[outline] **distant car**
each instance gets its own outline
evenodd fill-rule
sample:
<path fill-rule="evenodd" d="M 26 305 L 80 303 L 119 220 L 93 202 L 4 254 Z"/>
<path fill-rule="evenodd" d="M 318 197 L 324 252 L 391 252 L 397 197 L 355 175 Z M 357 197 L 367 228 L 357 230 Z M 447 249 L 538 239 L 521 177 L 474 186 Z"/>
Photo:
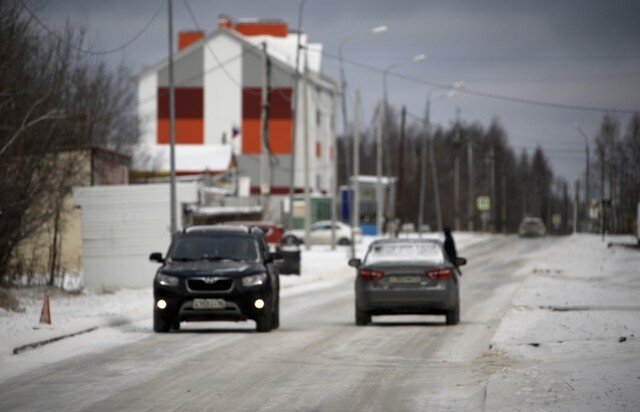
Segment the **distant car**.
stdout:
<path fill-rule="evenodd" d="M 457 267 L 466 264 L 466 259 L 459 257 L 455 265 L 450 260 L 444 250 L 441 241 L 433 239 L 385 239 L 375 241 L 370 245 L 363 262 L 359 259 L 350 259 L 349 264 L 358 269 L 355 284 L 355 325 L 366 325 L 370 323 L 373 315 L 414 314 L 442 314 L 446 316 L 446 325 L 456 325 L 460 319 L 460 273 Z"/>
<path fill-rule="evenodd" d="M 155 332 L 167 332 L 171 329 L 179 329 L 181 321 L 242 320 L 255 319 L 257 331 L 266 332 L 279 326 L 279 274 L 273 262 L 281 257 L 276 253 L 270 253 L 262 231 L 257 228 L 222 226 L 194 226 L 174 236 L 165 259 L 160 252 L 151 253 L 150 260 L 163 264 L 157 271 L 153 284 L 154 294 L 154 308 L 153 327 Z"/>
<path fill-rule="evenodd" d="M 332 222 L 327 220 L 325 221 L 319 221 L 310 226 L 310 240 L 311 244 L 330 244 L 332 237 Z M 341 222 L 337 221 L 335 223 L 335 231 L 336 241 L 338 245 L 351 245 L 351 227 Z M 304 243 L 305 232 L 304 229 L 295 229 L 284 233 L 283 238 L 283 243 L 287 245 L 295 245 Z M 356 243 L 361 241 L 361 230 L 356 228 L 354 233 Z"/>
<path fill-rule="evenodd" d="M 259 227 L 263 232 L 266 240 L 270 247 L 280 246 L 282 242 L 284 231 L 283 225 L 281 225 L 266 221 L 231 221 L 222 223 L 225 225 L 241 226 L 252 227 Z"/>
<path fill-rule="evenodd" d="M 519 237 L 540 237 L 546 235 L 546 226 L 541 218 L 533 217 L 525 217 L 520 224 L 519 229 Z"/>

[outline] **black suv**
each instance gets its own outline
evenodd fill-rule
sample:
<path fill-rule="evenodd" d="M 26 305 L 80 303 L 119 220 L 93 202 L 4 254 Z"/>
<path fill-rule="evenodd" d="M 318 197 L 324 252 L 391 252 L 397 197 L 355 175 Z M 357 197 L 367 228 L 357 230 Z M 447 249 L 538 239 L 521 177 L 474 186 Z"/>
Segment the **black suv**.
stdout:
<path fill-rule="evenodd" d="M 219 226 L 194 226 L 186 229 L 174 236 L 166 257 L 157 252 L 150 255 L 150 260 L 161 263 L 154 280 L 154 332 L 167 332 L 171 329 L 179 329 L 181 321 L 240 320 L 255 319 L 258 332 L 267 332 L 279 326 L 279 275 L 273 260 L 282 258 L 276 253 L 270 253 L 262 231 L 258 228 Z"/>

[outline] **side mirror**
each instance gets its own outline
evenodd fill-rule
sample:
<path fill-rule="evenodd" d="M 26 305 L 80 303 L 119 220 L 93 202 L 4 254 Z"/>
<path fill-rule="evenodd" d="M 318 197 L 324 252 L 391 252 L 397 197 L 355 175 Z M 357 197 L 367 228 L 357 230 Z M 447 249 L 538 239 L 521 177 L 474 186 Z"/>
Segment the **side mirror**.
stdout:
<path fill-rule="evenodd" d="M 467 261 L 467 259 L 463 257 L 458 257 L 456 260 L 456 266 L 461 266 L 466 265 Z"/>
<path fill-rule="evenodd" d="M 149 259 L 150 261 L 154 261 L 158 263 L 164 263 L 165 261 L 162 256 L 162 253 L 158 252 L 154 252 L 150 254 Z"/>
<path fill-rule="evenodd" d="M 353 258 L 348 261 L 349 266 L 353 267 L 358 268 L 361 266 L 361 259 L 357 258 Z"/>
<path fill-rule="evenodd" d="M 272 262 L 279 263 L 283 261 L 284 259 L 284 257 L 282 253 L 280 252 L 272 252 L 271 254 L 270 252 L 269 258 L 268 260 Z"/>

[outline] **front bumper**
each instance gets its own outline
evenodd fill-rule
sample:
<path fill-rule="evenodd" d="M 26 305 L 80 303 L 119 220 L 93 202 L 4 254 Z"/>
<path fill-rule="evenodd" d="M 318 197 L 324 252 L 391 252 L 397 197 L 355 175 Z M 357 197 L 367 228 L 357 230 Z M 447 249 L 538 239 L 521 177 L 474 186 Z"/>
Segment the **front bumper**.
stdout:
<path fill-rule="evenodd" d="M 176 287 L 154 286 L 154 309 L 161 318 L 182 321 L 204 321 L 227 320 L 235 321 L 251 319 L 255 320 L 258 315 L 269 308 L 272 297 L 271 287 L 267 284 L 254 287 L 244 287 L 238 284 L 239 280 L 234 281 L 234 286 L 230 291 L 220 292 L 193 292 L 186 289 L 184 280 L 181 280 L 180 285 Z M 224 299 L 226 307 L 219 309 L 193 309 L 193 299 Z M 256 299 L 261 299 L 265 302 L 265 306 L 259 309 L 254 306 Z M 161 299 L 165 301 L 167 306 L 163 309 L 159 309 L 156 304 Z"/>

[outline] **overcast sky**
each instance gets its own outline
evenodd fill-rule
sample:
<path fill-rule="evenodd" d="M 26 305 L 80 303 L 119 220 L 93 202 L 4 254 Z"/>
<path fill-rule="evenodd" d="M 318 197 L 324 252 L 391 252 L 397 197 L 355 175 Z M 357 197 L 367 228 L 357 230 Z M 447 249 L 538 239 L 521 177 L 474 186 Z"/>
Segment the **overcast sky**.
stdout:
<path fill-rule="evenodd" d="M 565 0 L 534 1 L 306 0 L 302 29 L 310 35 L 310 41 L 323 43 L 326 52 L 335 55 L 341 40 L 383 24 L 388 26 L 388 32 L 364 37 L 345 46 L 345 58 L 380 68 L 409 59 L 420 52 L 427 55 L 427 60 L 398 69 L 401 74 L 443 84 L 464 81 L 468 90 L 554 103 L 618 109 L 640 110 L 640 1 L 619 1 Z M 547 152 L 556 173 L 572 182 L 584 171 L 584 141 L 572 126 L 578 122 L 590 136 L 595 134 L 604 113 L 522 104 L 461 93 L 453 99 L 439 98 L 444 93 L 435 91 L 431 120 L 445 126 L 454 119 L 456 106 L 460 108 L 463 121 L 487 124 L 496 116 L 506 129 L 512 146 L 518 149 L 541 145 Z M 106 50 L 119 46 L 134 36 L 150 19 L 164 0 L 51 0 L 47 2 L 27 0 L 50 27 L 59 29 L 67 19 L 87 25 L 91 49 Z M 295 27 L 299 0 L 188 0 L 200 24 L 208 33 L 216 28 L 218 15 L 223 13 L 235 17 L 283 18 Z M 166 6 L 140 38 L 122 51 L 106 57 L 114 64 L 123 62 L 135 72 L 164 58 L 167 52 Z M 382 98 L 382 75 L 378 72 L 346 65 L 350 102 L 356 87 L 362 91 L 365 121 L 370 121 L 375 103 Z M 389 77 L 389 100 L 394 106 L 406 105 L 410 112 L 422 115 L 430 86 Z M 177 30 L 195 28 L 182 0 L 174 0 L 174 25 Z M 338 79 L 337 61 L 325 56 L 322 68 L 327 75 Z M 625 129 L 630 115 L 617 114 Z"/>

